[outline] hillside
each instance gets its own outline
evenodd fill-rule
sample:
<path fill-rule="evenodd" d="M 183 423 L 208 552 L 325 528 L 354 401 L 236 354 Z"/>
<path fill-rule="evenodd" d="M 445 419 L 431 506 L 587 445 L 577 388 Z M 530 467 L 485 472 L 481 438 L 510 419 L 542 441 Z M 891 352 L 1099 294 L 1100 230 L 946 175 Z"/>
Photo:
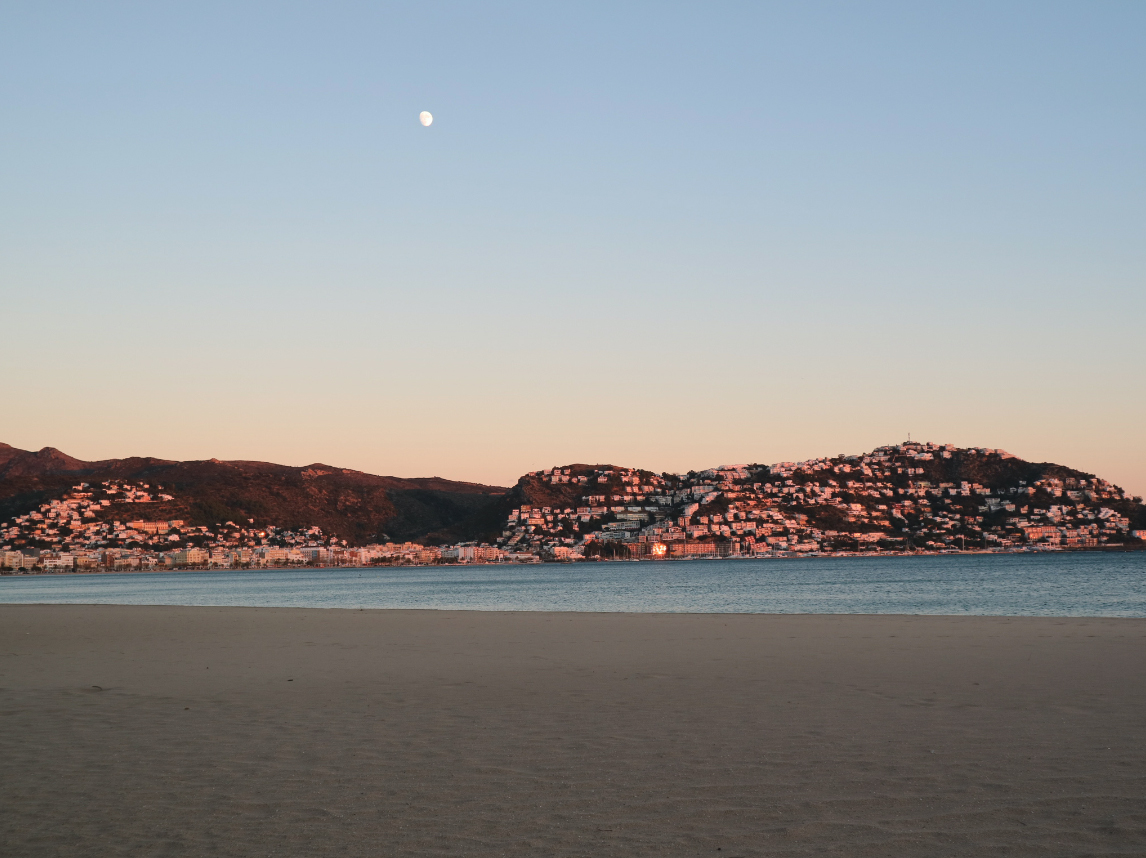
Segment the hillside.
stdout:
<path fill-rule="evenodd" d="M 528 474 L 493 505 L 505 516 L 499 533 L 493 515 L 481 537 L 513 551 L 528 550 L 556 556 L 583 546 L 586 554 L 644 556 L 655 546 L 665 553 L 770 551 L 945 550 L 957 548 L 1014 548 L 1036 544 L 1078 548 L 1142 544 L 1139 535 L 1146 526 L 1146 506 L 1097 476 L 1056 464 L 1028 462 L 997 449 L 908 442 L 853 456 L 826 457 L 795 463 L 737 465 L 684 474 L 662 474 L 625 466 L 573 464 Z"/>
<path fill-rule="evenodd" d="M 1062 465 L 1029 462 L 997 449 L 908 442 L 863 453 L 767 465 L 747 464 L 674 474 L 606 464 L 575 464 L 527 473 L 510 489 L 431 478 L 411 479 L 377 476 L 321 464 L 298 467 L 246 461 L 175 462 L 144 457 L 86 463 L 51 448 L 31 452 L 0 445 L 0 551 L 28 552 L 0 559 L 0 565 L 48 552 L 42 562 L 80 563 L 210 563 L 215 564 L 467 560 L 602 557 L 729 556 L 972 549 L 1140 548 L 1146 531 L 1146 506 L 1104 479 Z"/>
<path fill-rule="evenodd" d="M 13 518 L 61 496 L 80 482 L 95 484 L 116 481 L 154 487 L 155 501 L 131 505 L 130 518 L 151 521 L 179 519 L 194 525 L 212 526 L 230 520 L 259 527 L 269 525 L 290 529 L 320 527 L 325 534 L 356 544 L 390 540 L 416 540 L 456 525 L 505 494 L 506 488 L 436 478 L 407 479 L 375 475 L 321 464 L 293 467 L 261 462 L 213 460 L 181 462 L 149 458 L 132 458 L 85 462 L 51 448 L 28 452 L 0 443 L 0 522 Z M 95 516 L 97 520 L 129 517 L 122 507 L 113 506 Z M 159 492 L 170 495 L 172 500 L 159 500 Z"/>

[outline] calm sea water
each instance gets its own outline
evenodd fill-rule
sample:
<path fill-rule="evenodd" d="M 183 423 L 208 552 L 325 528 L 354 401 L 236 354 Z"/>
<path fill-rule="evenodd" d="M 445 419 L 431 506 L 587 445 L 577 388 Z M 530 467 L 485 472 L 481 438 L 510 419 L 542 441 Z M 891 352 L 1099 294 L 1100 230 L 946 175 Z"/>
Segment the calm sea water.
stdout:
<path fill-rule="evenodd" d="M 1111 554 L 958 555 L 923 557 L 822 558 L 476 566 L 196 571 L 147 573 L 0 577 L 0 603 L 93 603 L 114 604 L 577 611 L 614 612 L 873 613 L 1146 617 L 1146 552 Z"/>

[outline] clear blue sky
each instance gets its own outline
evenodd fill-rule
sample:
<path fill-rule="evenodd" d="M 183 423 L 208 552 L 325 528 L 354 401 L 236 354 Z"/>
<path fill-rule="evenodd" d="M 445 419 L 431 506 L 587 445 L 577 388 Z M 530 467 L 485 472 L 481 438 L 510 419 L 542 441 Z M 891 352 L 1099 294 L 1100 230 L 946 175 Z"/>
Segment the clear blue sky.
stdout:
<path fill-rule="evenodd" d="M 300 464 L 318 461 L 384 473 L 511 481 L 524 470 L 584 460 L 673 470 L 858 451 L 907 437 L 998 447 L 1095 471 L 1138 492 L 1146 492 L 1146 111 L 1146 3 L 856 4 L 170 4 L 4 3 L 0 19 L 0 439 L 21 447 L 57 446 L 74 455 L 257 458 Z"/>

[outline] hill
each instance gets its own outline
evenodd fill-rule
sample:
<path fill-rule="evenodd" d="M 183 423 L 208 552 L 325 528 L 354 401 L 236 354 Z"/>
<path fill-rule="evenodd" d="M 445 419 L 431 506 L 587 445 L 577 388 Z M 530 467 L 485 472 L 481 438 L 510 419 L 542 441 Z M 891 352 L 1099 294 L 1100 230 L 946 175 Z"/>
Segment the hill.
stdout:
<path fill-rule="evenodd" d="M 1040 544 L 1082 548 L 1142 543 L 1138 536 L 1146 526 L 1146 507 L 1114 485 L 1094 475 L 1053 463 L 1031 463 L 997 449 L 908 442 L 857 455 L 842 455 L 792 463 L 738 465 L 678 474 L 661 474 L 628 466 L 572 464 L 524 475 L 511 490 L 491 504 L 502 517 L 499 525 L 491 513 L 481 537 L 506 548 L 561 556 L 564 551 L 643 557 L 654 546 L 667 553 L 772 551 L 943 550 L 958 548 L 1011 548 Z M 480 523 L 476 515 L 454 529 Z"/>
<path fill-rule="evenodd" d="M 194 525 L 212 526 L 229 520 L 261 526 L 272 525 L 293 530 L 319 526 L 325 534 L 356 544 L 390 540 L 432 540 L 435 533 L 456 526 L 503 495 L 507 488 L 434 478 L 408 479 L 375 475 L 318 463 L 302 467 L 247 461 L 173 461 L 143 457 L 84 462 L 51 447 L 29 452 L 0 443 L 0 522 L 26 513 L 72 489 L 79 482 L 95 484 L 111 481 L 149 486 L 153 499 L 131 505 L 130 518 L 151 521 L 179 519 Z M 95 519 L 128 518 L 123 508 L 110 506 Z"/>
<path fill-rule="evenodd" d="M 362 563 L 378 559 L 424 562 L 447 559 L 710 556 L 922 550 L 1141 547 L 1146 529 L 1146 506 L 1103 478 L 1058 464 L 1028 462 L 997 449 L 908 442 L 864 453 L 766 465 L 746 464 L 675 474 L 609 464 L 574 464 L 527 473 L 511 489 L 434 478 L 408 479 L 373 475 L 318 463 L 301 468 L 251 461 L 173 461 L 138 457 L 87 463 L 49 447 L 35 452 L 0 446 L 0 551 L 75 553 L 85 562 L 134 562 L 211 563 L 330 562 Z"/>

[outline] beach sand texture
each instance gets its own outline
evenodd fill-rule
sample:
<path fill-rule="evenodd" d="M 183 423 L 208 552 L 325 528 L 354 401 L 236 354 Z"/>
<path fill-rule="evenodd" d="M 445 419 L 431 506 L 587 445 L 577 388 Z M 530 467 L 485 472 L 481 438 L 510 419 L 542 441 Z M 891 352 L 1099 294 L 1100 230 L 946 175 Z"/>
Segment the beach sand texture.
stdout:
<path fill-rule="evenodd" d="M 90 606 L 0 606 L 0 853 L 6 856 L 360 856 L 411 855 L 687 856 L 801 856 L 1146 855 L 1146 624 L 1144 620 L 956 617 L 572 614 Z"/>

